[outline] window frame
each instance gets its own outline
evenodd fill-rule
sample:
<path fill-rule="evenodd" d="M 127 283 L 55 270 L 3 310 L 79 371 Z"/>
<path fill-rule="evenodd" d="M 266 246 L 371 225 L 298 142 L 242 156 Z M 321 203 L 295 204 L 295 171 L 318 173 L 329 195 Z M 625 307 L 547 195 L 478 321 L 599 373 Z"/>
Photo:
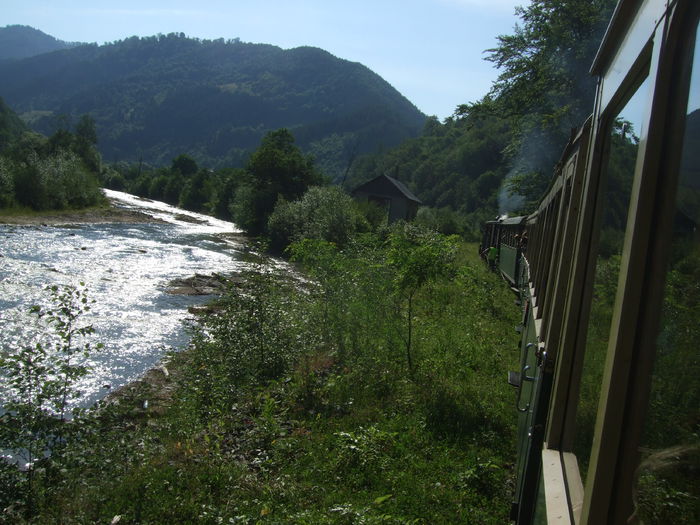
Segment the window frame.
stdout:
<path fill-rule="evenodd" d="M 561 325 L 554 329 L 556 336 L 545 343 L 557 354 L 556 371 L 542 456 L 542 464 L 548 523 L 584 523 L 625 522 L 631 513 L 634 473 L 639 460 L 638 448 L 649 392 L 664 285 L 657 276 L 665 274 L 676 194 L 681 141 L 692 65 L 693 48 L 688 40 L 694 41 L 700 8 L 682 0 L 658 3 L 647 1 L 620 3 L 592 70 L 600 76 L 591 133 L 593 139 L 586 163 L 586 182 L 581 195 L 580 212 L 576 222 L 573 261 L 569 266 L 567 294 L 557 296 L 549 306 L 555 311 L 563 310 Z M 590 480 L 584 488 L 572 450 L 576 409 L 597 250 L 599 218 L 594 210 L 602 190 L 601 179 L 607 158 L 608 131 L 615 116 L 646 77 L 650 79 L 648 101 L 645 105 L 643 132 L 639 145 L 619 278 L 589 470 Z M 557 318 L 552 316 L 547 326 L 548 336 L 552 335 Z M 559 263 L 565 269 L 567 252 L 562 251 Z M 614 49 L 613 59 L 605 61 Z M 571 225 L 566 223 L 567 236 Z"/>

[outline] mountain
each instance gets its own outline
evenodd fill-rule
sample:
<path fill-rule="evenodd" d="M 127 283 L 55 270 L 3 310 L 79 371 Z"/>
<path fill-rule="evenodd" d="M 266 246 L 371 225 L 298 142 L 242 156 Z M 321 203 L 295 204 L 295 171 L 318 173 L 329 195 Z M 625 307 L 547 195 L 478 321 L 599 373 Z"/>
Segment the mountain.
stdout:
<path fill-rule="evenodd" d="M 324 172 L 338 178 L 356 155 L 394 146 L 405 139 L 419 134 L 426 117 L 382 78 L 363 65 L 338 58 L 319 48 L 305 47 L 285 50 L 271 45 L 244 43 L 237 40 L 202 40 L 189 38 L 180 33 L 143 38 L 134 37 L 102 46 L 84 45 L 0 64 L 0 96 L 36 130 L 49 134 L 61 123 L 89 113 L 96 122 L 100 149 L 106 161 L 143 161 L 156 165 L 166 165 L 180 153 L 188 153 L 204 166 L 241 165 L 267 131 L 283 127 L 291 130 L 303 151 L 314 155 Z"/>
<path fill-rule="evenodd" d="M 10 60 L 26 58 L 49 52 L 68 48 L 78 44 L 64 42 L 31 27 L 19 25 L 10 25 L 0 29 L 0 60 Z"/>

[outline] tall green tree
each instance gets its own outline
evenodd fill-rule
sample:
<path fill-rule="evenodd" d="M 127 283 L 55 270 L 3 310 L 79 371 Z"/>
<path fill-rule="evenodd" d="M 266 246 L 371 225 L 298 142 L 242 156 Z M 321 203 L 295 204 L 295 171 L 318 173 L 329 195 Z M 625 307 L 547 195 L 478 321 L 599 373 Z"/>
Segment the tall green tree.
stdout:
<path fill-rule="evenodd" d="M 199 212 L 207 211 L 207 206 L 212 192 L 210 188 L 210 177 L 207 169 L 201 169 L 187 181 L 180 195 L 180 199 L 179 206 L 186 209 Z"/>
<path fill-rule="evenodd" d="M 17 114 L 10 109 L 5 103 L 1 97 L 0 99 L 0 152 L 4 151 L 26 131 L 28 131 L 27 127 Z"/>
<path fill-rule="evenodd" d="M 491 90 L 491 95 L 499 101 L 499 108 L 519 121 L 528 116 L 534 117 L 523 124 L 539 124 L 544 127 L 559 129 L 567 133 L 572 126 L 576 126 L 591 112 L 595 86 L 594 80 L 588 72 L 616 0 L 533 0 L 528 7 L 516 7 L 516 14 L 522 19 L 522 25 L 516 25 L 513 35 L 502 35 L 498 37 L 498 47 L 489 50 L 487 59 L 495 64 L 501 71 Z"/>
<path fill-rule="evenodd" d="M 290 201 L 300 198 L 310 185 L 321 185 L 324 179 L 316 169 L 311 158 L 302 154 L 294 142 L 294 138 L 290 131 L 283 128 L 269 133 L 262 139 L 260 147 L 253 153 L 247 165 L 247 182 L 239 188 L 232 207 L 234 221 L 248 232 L 256 235 L 266 232 L 268 219 L 280 197 Z"/>
<path fill-rule="evenodd" d="M 532 0 L 529 6 L 515 8 L 523 24 L 516 26 L 513 34 L 498 36 L 498 47 L 488 50 L 488 59 L 500 69 L 500 75 L 491 90 L 490 97 L 496 102 L 491 108 L 510 119 L 513 133 L 507 152 L 517 178 L 510 186 L 514 193 L 522 192 L 531 205 L 540 196 L 531 194 L 544 186 L 551 175 L 552 169 L 570 134 L 571 129 L 581 124 L 592 110 L 596 82 L 589 71 L 616 0 Z"/>
<path fill-rule="evenodd" d="M 185 177 L 190 177 L 197 173 L 198 169 L 197 163 L 193 158 L 186 154 L 181 154 L 174 158 L 171 165 L 171 169 L 174 173 L 176 171 Z"/>

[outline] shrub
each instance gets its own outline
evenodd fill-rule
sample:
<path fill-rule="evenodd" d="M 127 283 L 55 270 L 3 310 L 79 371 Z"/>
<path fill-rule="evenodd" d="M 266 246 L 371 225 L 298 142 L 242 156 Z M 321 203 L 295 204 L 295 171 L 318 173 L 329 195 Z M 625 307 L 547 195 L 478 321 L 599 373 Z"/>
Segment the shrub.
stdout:
<path fill-rule="evenodd" d="M 83 361 L 94 348 L 102 348 L 101 343 L 94 347 L 84 338 L 93 332 L 92 326 L 83 324 L 80 317 L 91 309 L 84 289 L 71 287 L 60 288 L 53 285 L 50 289 L 52 306 L 47 308 L 33 306 L 30 311 L 47 324 L 48 335 L 38 335 L 36 339 L 19 348 L 4 348 L 0 358 L 0 370 L 6 379 L 2 401 L 4 413 L 0 419 L 0 449 L 12 453 L 17 462 L 24 461 L 22 472 L 13 473 L 6 468 L 0 469 L 0 483 L 20 481 L 24 490 L 23 501 L 28 516 L 34 512 L 35 487 L 34 474 L 38 465 L 46 463 L 52 454 L 56 460 L 66 442 L 68 426 L 64 423 L 68 415 L 69 402 L 77 397 L 76 382 L 89 372 Z M 16 492 L 16 488 L 11 488 L 0 485 L 0 492 Z"/>
<path fill-rule="evenodd" d="M 299 241 L 303 239 L 319 239 L 334 243 L 340 247 L 345 246 L 358 231 L 365 231 L 369 228 L 367 222 L 357 209 L 352 199 L 338 187 L 312 187 L 299 200 L 292 202 L 280 200 L 275 208 L 268 221 L 268 231 L 273 249 L 280 251 L 293 242 Z"/>
<path fill-rule="evenodd" d="M 97 177 L 86 168 L 78 155 L 68 150 L 60 150 L 49 156 L 42 156 L 32 151 L 23 162 L 16 163 L 13 171 L 14 175 L 15 199 L 21 204 L 37 210 L 73 208 L 86 207 L 98 203 L 102 198 Z"/>
<path fill-rule="evenodd" d="M 0 156 L 0 208 L 11 206 L 14 202 L 14 183 L 11 169 L 10 162 Z"/>

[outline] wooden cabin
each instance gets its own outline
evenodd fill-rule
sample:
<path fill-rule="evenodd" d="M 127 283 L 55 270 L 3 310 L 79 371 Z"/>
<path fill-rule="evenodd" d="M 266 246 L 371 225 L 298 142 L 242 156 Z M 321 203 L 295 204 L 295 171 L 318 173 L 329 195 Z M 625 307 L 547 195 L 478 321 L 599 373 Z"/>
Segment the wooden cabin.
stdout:
<path fill-rule="evenodd" d="M 418 208 L 422 203 L 403 183 L 387 175 L 381 175 L 363 184 L 352 191 L 352 196 L 359 201 L 365 201 L 374 203 L 387 210 L 388 216 L 388 222 L 392 223 L 398 220 L 404 220 L 409 221 L 415 218 Z"/>

